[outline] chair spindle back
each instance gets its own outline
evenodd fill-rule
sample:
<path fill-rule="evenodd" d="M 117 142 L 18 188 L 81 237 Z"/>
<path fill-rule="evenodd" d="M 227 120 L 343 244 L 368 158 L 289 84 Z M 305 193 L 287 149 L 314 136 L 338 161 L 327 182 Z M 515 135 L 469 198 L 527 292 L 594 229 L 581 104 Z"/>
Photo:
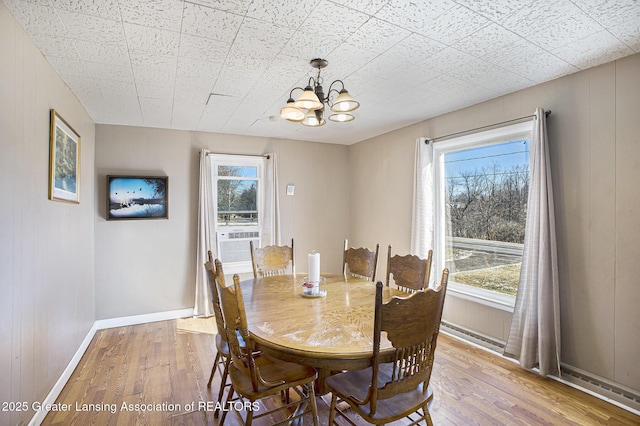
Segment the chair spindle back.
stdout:
<path fill-rule="evenodd" d="M 387 399 L 415 388 L 422 382 L 426 388 L 430 380 L 446 291 L 449 272 L 445 268 L 438 290 L 428 289 L 414 292 L 407 298 L 394 297 L 385 304 L 382 299 L 382 282 L 377 282 L 376 295 L 376 304 L 374 324 L 374 358 L 372 380 L 370 391 L 371 412 L 375 413 L 377 401 Z M 380 337 L 383 330 L 394 348 L 391 375 L 382 385 L 378 375 L 380 364 Z"/>
<path fill-rule="evenodd" d="M 375 251 L 372 251 L 367 248 L 350 248 L 347 239 L 345 239 L 343 259 L 343 274 L 365 279 L 372 281 L 375 281 L 379 250 L 379 244 L 376 245 Z"/>
<path fill-rule="evenodd" d="M 289 273 L 295 274 L 294 241 L 292 238 L 290 246 L 277 246 L 273 245 L 260 248 L 254 246 L 253 241 L 250 241 L 250 247 L 254 274 L 254 278 L 278 275 L 283 275 Z"/>
<path fill-rule="evenodd" d="M 388 248 L 387 271 L 387 278 L 386 283 L 388 287 L 391 281 L 391 276 L 393 276 L 393 280 L 399 290 L 409 293 L 424 289 L 428 287 L 432 261 L 432 250 L 429 250 L 428 255 L 426 259 L 422 259 L 418 256 L 409 254 L 404 256 L 396 255 L 392 255 L 392 247 L 390 244 Z"/>

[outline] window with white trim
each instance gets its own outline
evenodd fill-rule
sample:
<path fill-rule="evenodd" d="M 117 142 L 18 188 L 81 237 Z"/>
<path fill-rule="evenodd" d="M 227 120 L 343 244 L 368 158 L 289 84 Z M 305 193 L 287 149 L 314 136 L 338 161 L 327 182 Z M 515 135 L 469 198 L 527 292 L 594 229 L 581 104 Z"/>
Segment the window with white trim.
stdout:
<path fill-rule="evenodd" d="M 260 247 L 260 231 L 263 218 L 259 216 L 264 198 L 264 157 L 224 155 L 211 154 L 214 198 L 214 216 L 216 245 L 218 256 L 225 267 L 225 273 L 230 274 L 248 272 L 252 271 L 249 241 L 253 241 L 255 246 Z"/>
<path fill-rule="evenodd" d="M 450 269 L 449 289 L 459 296 L 470 299 L 505 310 L 512 310 L 514 306 L 522 259 L 529 179 L 529 143 L 531 131 L 531 121 L 438 142 L 433 147 L 435 214 L 435 237 L 434 250 L 438 264 L 435 270 Z"/>

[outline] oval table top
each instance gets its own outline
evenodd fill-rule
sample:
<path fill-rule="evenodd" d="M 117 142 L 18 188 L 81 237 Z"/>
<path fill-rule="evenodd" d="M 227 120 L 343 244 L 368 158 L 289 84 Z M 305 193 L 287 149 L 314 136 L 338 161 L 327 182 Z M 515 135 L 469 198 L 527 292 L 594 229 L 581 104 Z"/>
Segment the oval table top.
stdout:
<path fill-rule="evenodd" d="M 302 295 L 304 274 L 265 277 L 243 281 L 242 289 L 249 329 L 254 340 L 262 350 L 284 360 L 310 365 L 317 368 L 333 371 L 365 368 L 370 365 L 372 355 L 374 310 L 376 287 L 374 282 L 349 276 L 323 274 L 326 281 L 326 297 L 308 298 Z M 406 296 L 405 292 L 384 286 L 383 301 L 394 295 Z M 381 353 L 392 346 L 384 336 L 381 340 Z"/>

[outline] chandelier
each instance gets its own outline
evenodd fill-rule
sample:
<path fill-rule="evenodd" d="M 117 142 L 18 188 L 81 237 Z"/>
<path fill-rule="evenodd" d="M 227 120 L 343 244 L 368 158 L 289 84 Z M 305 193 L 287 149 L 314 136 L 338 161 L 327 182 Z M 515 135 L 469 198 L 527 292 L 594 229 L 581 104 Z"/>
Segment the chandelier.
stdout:
<path fill-rule="evenodd" d="M 328 117 L 330 120 L 338 122 L 346 122 L 354 120 L 355 117 L 350 113 L 358 108 L 360 104 L 350 95 L 344 87 L 344 83 L 340 80 L 336 80 L 331 83 L 326 97 L 322 86 L 323 80 L 320 75 L 321 69 L 328 65 L 328 60 L 316 58 L 310 61 L 310 65 L 318 70 L 316 78 L 310 77 L 306 88 L 296 87 L 291 90 L 287 103 L 280 111 L 280 116 L 289 121 L 294 122 L 299 122 L 307 126 L 316 127 L 324 125 L 326 122 L 324 118 L 325 104 L 329 107 L 332 113 Z M 302 92 L 298 98 L 294 102 L 293 95 L 294 90 L 301 90 Z M 341 89 L 334 88 L 334 85 L 340 85 Z"/>

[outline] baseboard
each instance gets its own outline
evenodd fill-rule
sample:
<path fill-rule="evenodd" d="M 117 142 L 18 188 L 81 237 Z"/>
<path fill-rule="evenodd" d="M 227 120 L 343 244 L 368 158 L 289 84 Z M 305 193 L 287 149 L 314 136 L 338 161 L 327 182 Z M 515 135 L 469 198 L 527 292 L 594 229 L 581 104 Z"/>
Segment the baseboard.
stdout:
<path fill-rule="evenodd" d="M 448 335 L 458 338 L 486 350 L 499 355 L 502 355 L 506 343 L 494 338 L 458 325 L 453 323 L 442 321 L 441 324 L 441 332 Z"/>
<path fill-rule="evenodd" d="M 640 395 L 634 390 L 612 382 L 580 369 L 561 363 L 561 377 L 549 376 L 549 377 L 604 401 L 608 402 L 634 414 L 640 415 Z M 444 334 L 458 339 L 517 364 L 516 360 L 503 356 L 505 343 L 493 338 L 458 325 L 442 321 L 440 331 Z"/>
<path fill-rule="evenodd" d="M 193 308 L 187 308 L 185 309 L 145 314 L 123 317 L 100 320 L 96 320 L 95 324 L 98 330 L 132 325 L 148 323 L 189 317 L 193 317 Z"/>
<path fill-rule="evenodd" d="M 190 317 L 193 315 L 193 308 L 186 309 L 146 314 L 101 320 L 96 320 L 80 345 L 76 352 L 47 396 L 42 402 L 42 406 L 49 404 L 53 404 L 62 391 L 81 359 L 92 340 L 98 330 L 117 327 L 169 320 Z M 36 412 L 28 424 L 36 426 L 41 424 L 48 412 L 42 410 Z"/>
<path fill-rule="evenodd" d="M 77 366 L 93 338 L 97 330 L 95 322 L 94 323 L 74 355 L 49 393 L 42 402 L 42 406 L 53 404 L 61 392 Z M 31 425 L 40 425 L 49 411 L 41 410 L 36 412 L 28 424 Z"/>
<path fill-rule="evenodd" d="M 562 378 L 551 377 L 567 385 L 578 389 L 633 413 L 640 416 L 640 395 L 637 391 L 580 369 L 561 362 Z"/>

